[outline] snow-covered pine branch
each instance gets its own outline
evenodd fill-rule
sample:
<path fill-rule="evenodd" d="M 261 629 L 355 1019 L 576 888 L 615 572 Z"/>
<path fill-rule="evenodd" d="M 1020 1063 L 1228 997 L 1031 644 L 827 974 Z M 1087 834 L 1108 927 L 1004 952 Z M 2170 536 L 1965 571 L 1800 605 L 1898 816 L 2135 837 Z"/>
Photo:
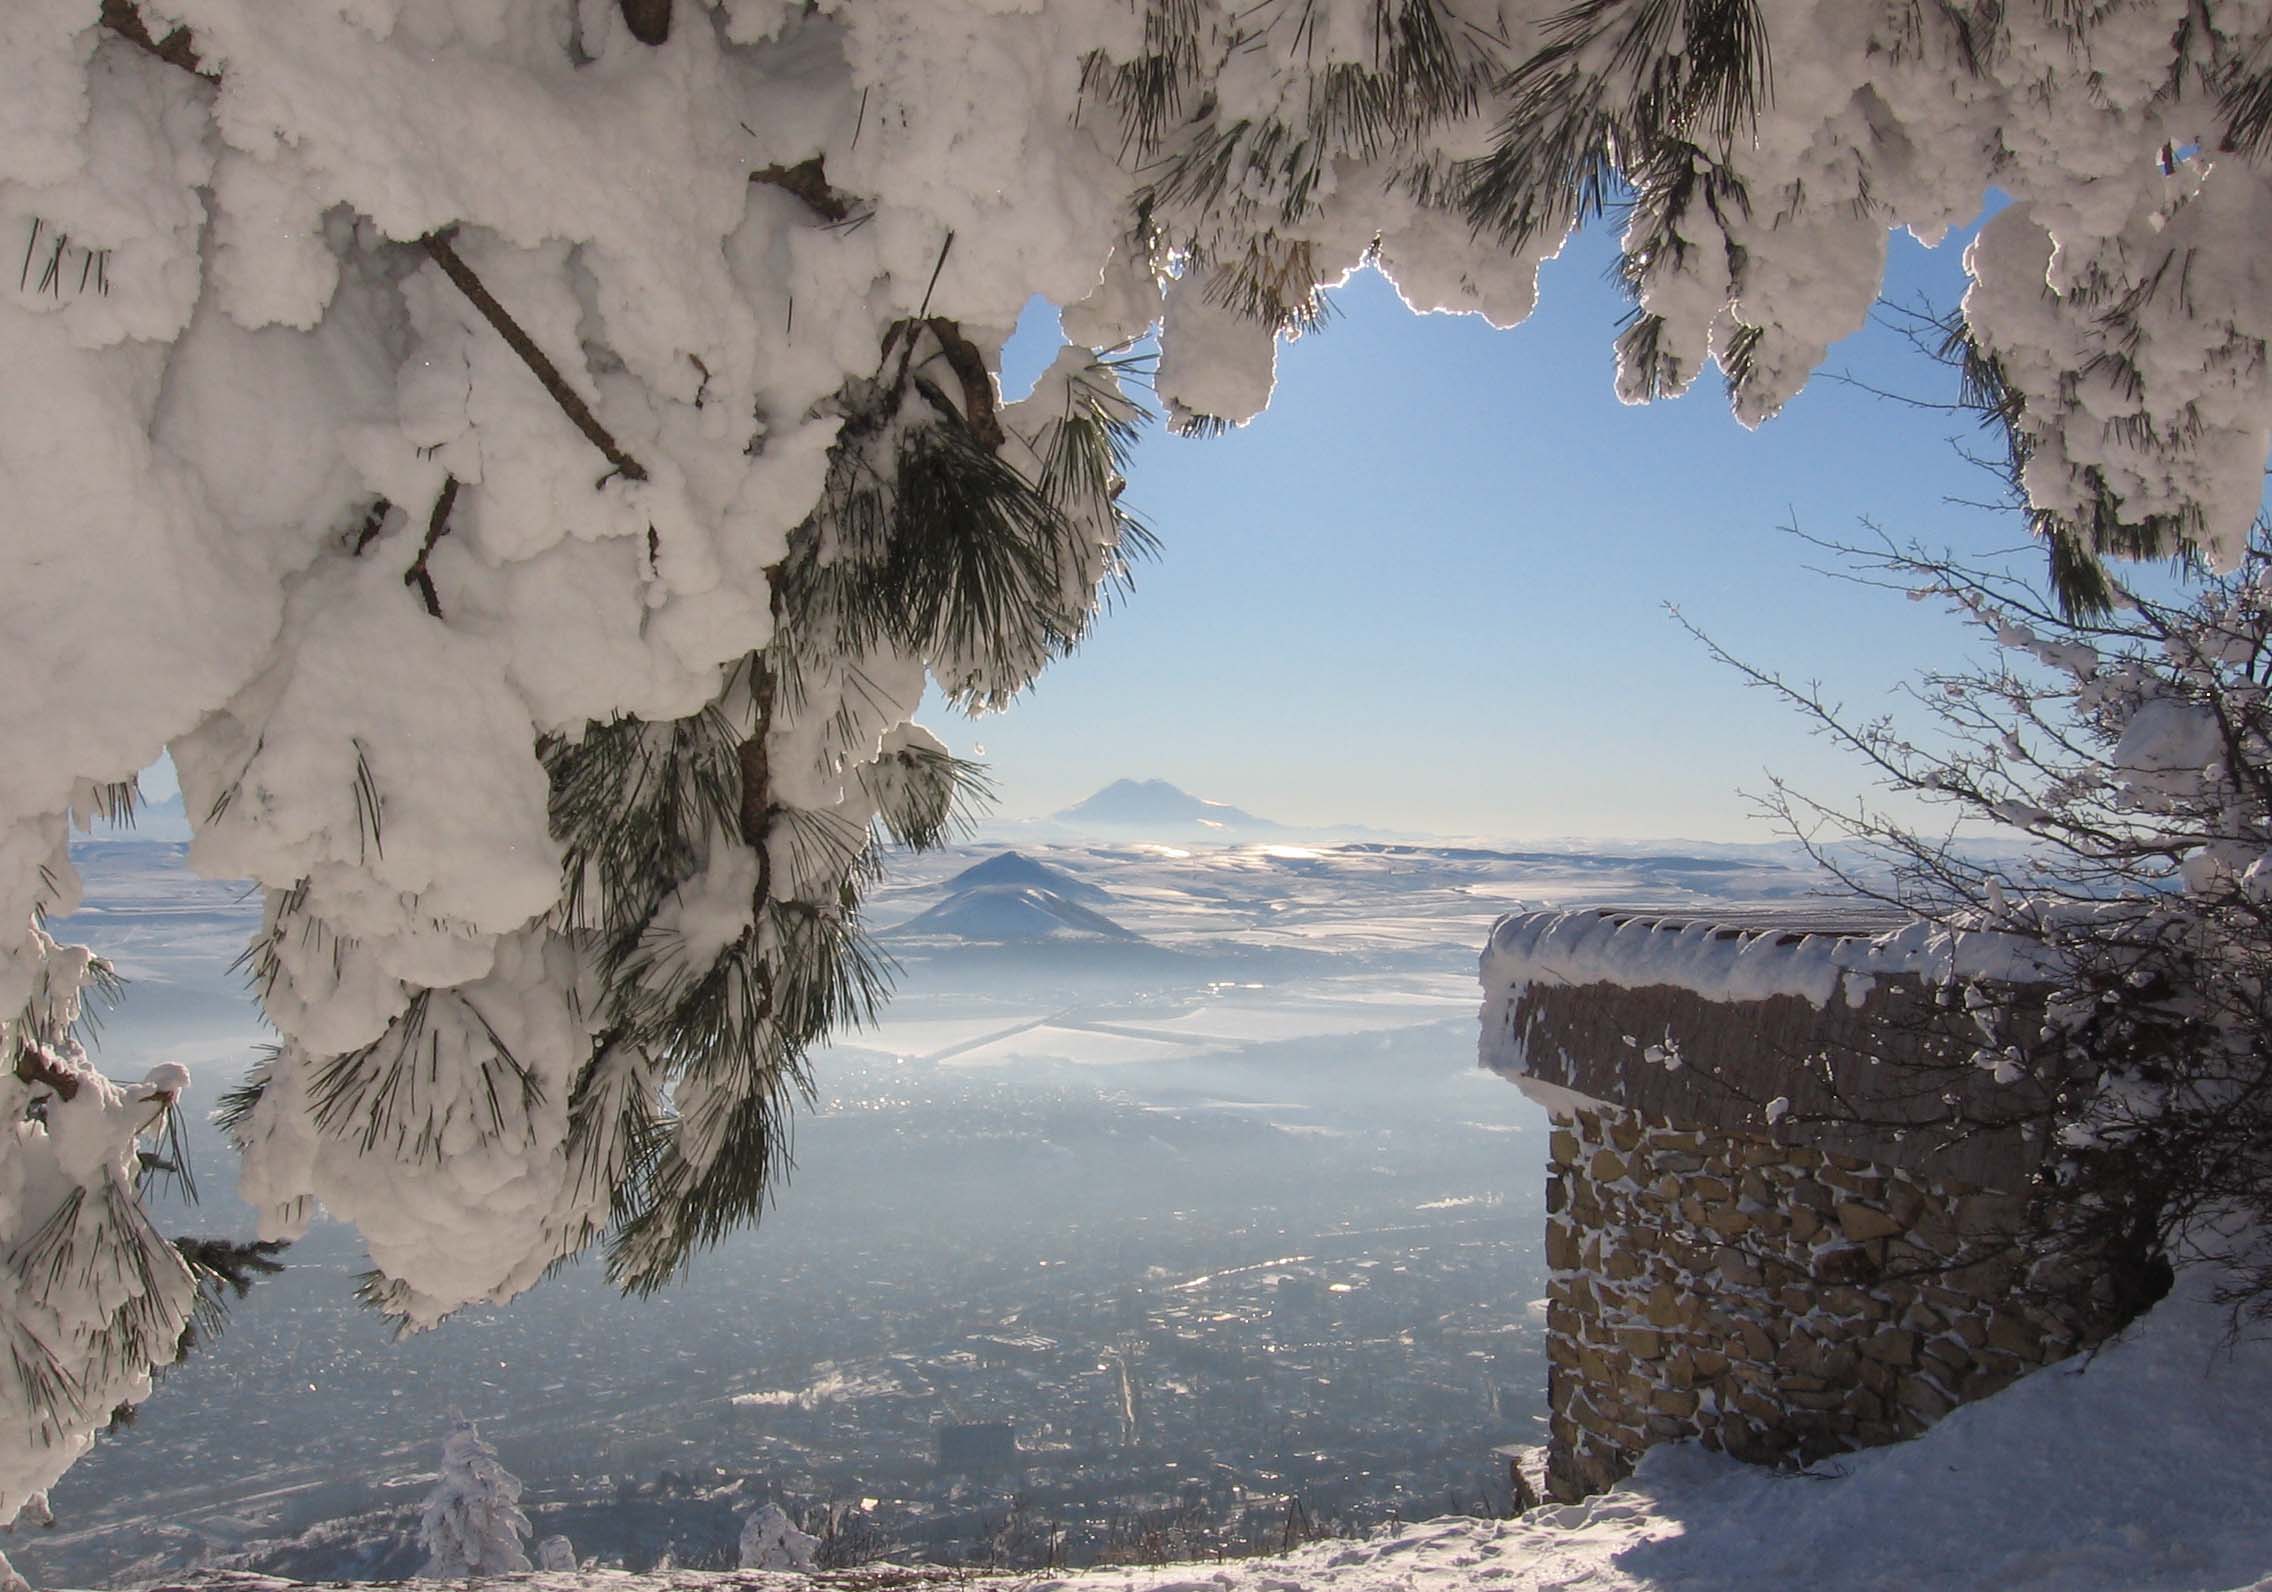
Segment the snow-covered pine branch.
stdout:
<path fill-rule="evenodd" d="M 1715 358 L 1746 421 L 1771 415 L 1871 305 L 1891 226 L 1935 236 L 2009 195 L 1974 247 L 1964 332 L 2028 492 L 2081 591 L 2098 550 L 2241 549 L 2272 429 L 2266 361 L 2264 8 L 2163 0 L 2082 9 L 1801 0 L 1029 0 L 312 0 L 19 0 L 0 9 L 0 224 L 27 239 L 19 284 L 0 311 L 0 472 L 8 481 L 0 745 L 0 1011 L 64 969 L 35 921 L 73 904 L 66 813 L 171 750 L 206 869 L 269 892 L 252 969 L 282 1045 L 230 1111 L 271 1236 L 292 1233 L 318 1200 L 365 1227 L 381 1305 L 412 1326 L 519 1290 L 608 1232 L 619 1277 L 646 1287 L 763 1203 L 807 1048 L 879 993 L 857 917 L 877 824 L 915 844 L 939 838 L 973 776 L 908 721 L 927 677 L 969 706 L 999 705 L 1077 641 L 1141 537 L 1115 506 L 1132 406 L 1107 351 L 1163 322 L 1156 394 L 1174 424 L 1201 431 L 1246 419 L 1268 402 L 1277 336 L 1316 324 L 1319 285 L 1370 258 L 1417 304 L 1520 321 L 1567 226 L 1630 184 L 1624 267 L 1639 312 L 1617 355 L 1628 396 L 1680 392 Z M 23 1174 L 58 1130 L 21 1107 L 5 1212 L 11 1325 L 65 1305 L 21 1258 L 82 1184 Z M 0 1466 L 0 1508 L 12 1508 L 83 1441 L 100 1411 L 18 1373 L 28 1436 Z M 1034 293 L 1064 305 L 1068 347 L 1030 399 L 1000 403 L 988 372 Z M 112 1340 L 93 1328 L 48 1350 L 75 1367 Z"/>

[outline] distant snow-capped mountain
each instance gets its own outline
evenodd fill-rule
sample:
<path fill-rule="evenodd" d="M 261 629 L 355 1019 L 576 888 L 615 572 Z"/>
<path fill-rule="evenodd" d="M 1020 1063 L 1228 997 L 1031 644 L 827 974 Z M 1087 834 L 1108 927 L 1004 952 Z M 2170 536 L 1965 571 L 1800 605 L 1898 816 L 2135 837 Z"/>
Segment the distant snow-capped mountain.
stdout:
<path fill-rule="evenodd" d="M 1285 826 L 1229 805 L 1197 797 L 1164 780 L 1119 779 L 1088 798 L 1053 815 L 1057 821 L 1067 824 L 1120 828 L 1169 826 L 1227 832 L 1251 833 L 1282 830 Z"/>

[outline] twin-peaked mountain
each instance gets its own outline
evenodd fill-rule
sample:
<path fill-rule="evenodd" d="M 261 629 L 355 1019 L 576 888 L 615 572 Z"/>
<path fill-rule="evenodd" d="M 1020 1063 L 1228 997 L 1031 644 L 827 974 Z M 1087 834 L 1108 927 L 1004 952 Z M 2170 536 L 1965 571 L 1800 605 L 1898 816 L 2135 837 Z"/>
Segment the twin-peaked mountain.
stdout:
<path fill-rule="evenodd" d="M 1053 815 L 1057 823 L 1086 828 L 1203 830 L 1221 834 L 1258 834 L 1282 830 L 1285 826 L 1226 804 L 1196 797 L 1165 780 L 1119 779 L 1082 801 Z"/>

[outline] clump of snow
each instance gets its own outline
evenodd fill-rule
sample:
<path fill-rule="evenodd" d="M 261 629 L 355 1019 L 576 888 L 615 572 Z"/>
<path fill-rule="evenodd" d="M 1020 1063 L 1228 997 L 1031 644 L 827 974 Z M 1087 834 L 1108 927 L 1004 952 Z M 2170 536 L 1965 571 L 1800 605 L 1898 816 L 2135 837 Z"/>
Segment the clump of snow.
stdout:
<path fill-rule="evenodd" d="M 571 1083 L 590 1053 L 595 1023 L 590 968 L 569 937 L 540 929 L 500 939 L 491 971 L 464 985 L 417 994 L 372 1042 L 370 1069 L 327 1069 L 290 1042 L 259 1070 L 267 1085 L 240 1136 L 248 1147 L 239 1192 L 262 1213 L 262 1237 L 290 1239 L 304 1233 L 315 1202 L 360 1228 L 374 1263 L 387 1277 L 385 1304 L 409 1326 L 430 1326 L 470 1298 L 509 1297 L 527 1288 L 605 1218 L 608 1186 L 583 1175 L 568 1148 Z"/>
<path fill-rule="evenodd" d="M 1195 268 L 1173 284 L 1166 296 L 1162 353 L 1155 385 L 1178 423 L 1200 417 L 1242 425 L 1267 407 L 1275 382 L 1276 337 L 1272 329 L 1213 299 L 1206 273 Z"/>

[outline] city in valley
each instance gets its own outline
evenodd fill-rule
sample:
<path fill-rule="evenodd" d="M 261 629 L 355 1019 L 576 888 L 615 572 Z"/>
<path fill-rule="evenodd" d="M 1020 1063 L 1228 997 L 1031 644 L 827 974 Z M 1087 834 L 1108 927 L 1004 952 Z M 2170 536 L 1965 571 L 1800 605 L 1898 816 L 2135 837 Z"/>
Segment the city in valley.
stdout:
<path fill-rule="evenodd" d="M 1047 832 L 895 861 L 871 908 L 900 990 L 876 1024 L 817 1056 L 790 1175 L 760 1229 L 733 1237 L 652 1298 L 621 1298 L 588 1259 L 516 1301 L 398 1341 L 353 1298 L 361 1252 L 350 1230 L 321 1222 L 127 1423 L 105 1436 L 53 1495 L 57 1525 L 9 1549 L 43 1583 L 106 1584 L 206 1564 L 308 1577 L 388 1577 L 417 1571 L 416 1521 L 452 1411 L 470 1417 L 518 1477 L 537 1536 L 566 1535 L 585 1563 L 729 1567 L 743 1518 L 772 1501 L 821 1538 L 823 1564 L 892 1558 L 1018 1566 L 1211 1557 L 1407 1518 L 1507 1508 L 1510 1451 L 1541 1441 L 1544 1116 L 1475 1061 L 1475 957 L 1495 914 L 1526 902 L 1752 900 L 1807 891 L 1805 869 L 1757 847 L 1677 855 L 1242 839 L 1104 842 Z M 189 1061 L 200 1113 L 250 1064 L 264 1036 L 228 964 L 257 920 L 258 900 L 188 875 L 175 843 L 83 844 L 89 901 L 61 930 L 113 947 L 133 984 L 100 1053 L 112 1070 Z M 160 1213 L 168 1232 L 250 1233 L 224 1148 L 201 1129 L 202 1205 Z"/>

